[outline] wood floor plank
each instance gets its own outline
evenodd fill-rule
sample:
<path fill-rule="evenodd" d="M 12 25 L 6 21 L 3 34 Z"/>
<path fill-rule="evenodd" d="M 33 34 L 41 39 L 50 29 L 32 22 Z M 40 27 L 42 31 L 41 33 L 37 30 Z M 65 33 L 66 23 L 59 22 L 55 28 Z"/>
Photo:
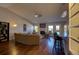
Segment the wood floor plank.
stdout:
<path fill-rule="evenodd" d="M 4 42 L 0 43 L 0 55 L 49 55 L 53 54 L 52 50 L 53 48 L 51 47 L 53 47 L 52 43 L 54 42 L 50 42 L 54 39 L 48 40 L 50 39 L 45 39 L 41 41 L 40 44 L 41 45 L 26 45 L 19 43 L 11 41 L 7 42 Z"/>

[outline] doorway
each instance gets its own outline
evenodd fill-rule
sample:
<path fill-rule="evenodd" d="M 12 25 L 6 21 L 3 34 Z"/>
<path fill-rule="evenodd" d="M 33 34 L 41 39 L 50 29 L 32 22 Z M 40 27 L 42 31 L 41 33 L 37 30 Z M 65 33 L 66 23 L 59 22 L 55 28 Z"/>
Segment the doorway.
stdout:
<path fill-rule="evenodd" d="M 0 42 L 7 41 L 9 41 L 9 23 L 5 22 L 0 22 Z"/>

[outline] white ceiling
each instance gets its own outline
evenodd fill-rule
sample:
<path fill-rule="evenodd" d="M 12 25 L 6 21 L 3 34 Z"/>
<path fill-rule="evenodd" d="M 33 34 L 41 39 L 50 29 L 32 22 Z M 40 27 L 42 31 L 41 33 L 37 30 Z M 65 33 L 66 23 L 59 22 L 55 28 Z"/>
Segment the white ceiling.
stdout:
<path fill-rule="evenodd" d="M 63 11 L 67 10 L 67 4 L 56 3 L 46 4 L 47 3 L 40 4 L 42 3 L 37 4 L 29 3 L 31 4 L 25 3 L 21 4 L 0 4 L 0 6 L 6 7 L 7 8 L 11 11 L 22 17 L 23 17 L 27 20 L 28 20 L 33 23 L 46 23 L 51 22 L 62 21 L 66 21 L 67 19 L 67 17 L 63 18 L 61 18 L 61 13 L 62 15 Z M 34 15 L 35 13 L 43 15 L 41 17 L 35 18 Z"/>

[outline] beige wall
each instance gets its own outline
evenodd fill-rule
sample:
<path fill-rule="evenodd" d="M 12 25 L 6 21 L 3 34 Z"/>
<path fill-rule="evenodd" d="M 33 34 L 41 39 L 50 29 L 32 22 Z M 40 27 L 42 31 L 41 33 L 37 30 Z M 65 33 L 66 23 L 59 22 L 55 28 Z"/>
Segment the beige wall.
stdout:
<path fill-rule="evenodd" d="M 69 4 L 69 38 L 70 36 L 69 43 L 69 50 L 70 50 L 72 54 L 79 54 L 79 42 L 78 44 L 79 40 L 79 12 L 78 13 L 79 9 L 79 4 Z M 74 27 L 74 26 L 78 26 L 78 27 Z M 77 13 L 76 14 L 76 12 L 77 12 Z"/>
<path fill-rule="evenodd" d="M 9 22 L 10 24 L 10 39 L 13 39 L 14 38 L 13 35 L 15 32 L 18 33 L 32 33 L 33 32 L 33 28 L 32 24 L 31 24 L 24 19 L 18 16 L 5 8 L 0 7 L 0 22 Z M 27 31 L 25 32 L 23 32 L 23 24 L 27 24 Z M 15 27 L 12 26 L 15 24 L 17 24 L 17 26 Z"/>

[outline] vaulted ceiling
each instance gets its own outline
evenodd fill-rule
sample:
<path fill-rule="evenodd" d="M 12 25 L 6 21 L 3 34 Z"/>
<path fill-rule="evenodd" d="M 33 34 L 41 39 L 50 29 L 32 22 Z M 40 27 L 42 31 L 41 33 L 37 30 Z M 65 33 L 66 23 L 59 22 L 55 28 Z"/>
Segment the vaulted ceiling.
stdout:
<path fill-rule="evenodd" d="M 7 8 L 14 13 L 20 16 L 26 18 L 24 19 L 28 20 L 33 23 L 47 23 L 59 21 L 67 21 L 68 19 L 67 18 L 69 17 L 66 17 L 62 18 L 61 16 L 64 11 L 68 9 L 67 5 L 69 4 L 55 3 L 49 3 L 51 4 L 47 3 L 38 3 L 40 4 L 36 3 L 37 4 L 31 3 L 19 3 L 17 4 L 0 4 L 0 6 Z M 41 16 L 36 18 L 33 16 L 36 14 L 40 14 Z"/>

